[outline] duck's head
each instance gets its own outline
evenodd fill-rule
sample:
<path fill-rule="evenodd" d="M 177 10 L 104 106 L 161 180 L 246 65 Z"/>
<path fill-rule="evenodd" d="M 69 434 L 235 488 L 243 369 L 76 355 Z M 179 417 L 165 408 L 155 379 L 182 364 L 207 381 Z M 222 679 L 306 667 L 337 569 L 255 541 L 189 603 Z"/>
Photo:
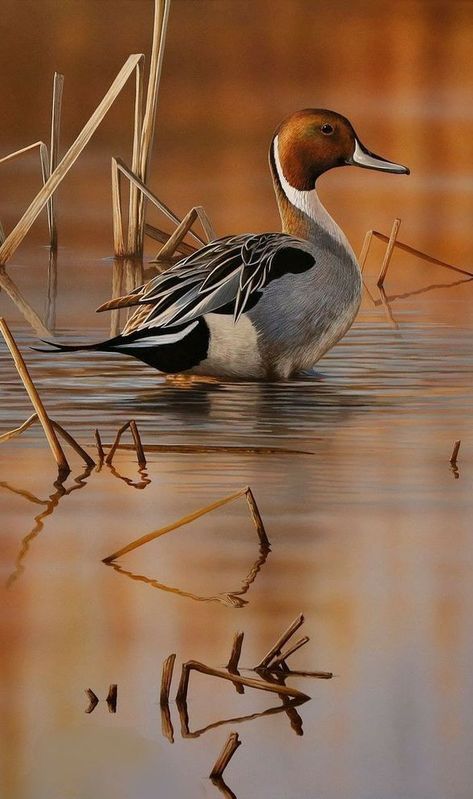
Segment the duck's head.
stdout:
<path fill-rule="evenodd" d="M 385 159 L 372 153 L 361 143 L 348 119 L 335 112 L 322 109 L 306 109 L 293 114 L 281 123 L 274 135 L 271 146 L 270 155 L 272 166 L 280 178 L 285 179 L 293 189 L 300 191 L 308 191 L 312 190 L 318 177 L 331 168 L 348 165 L 400 174 L 409 174 L 409 168 Z"/>

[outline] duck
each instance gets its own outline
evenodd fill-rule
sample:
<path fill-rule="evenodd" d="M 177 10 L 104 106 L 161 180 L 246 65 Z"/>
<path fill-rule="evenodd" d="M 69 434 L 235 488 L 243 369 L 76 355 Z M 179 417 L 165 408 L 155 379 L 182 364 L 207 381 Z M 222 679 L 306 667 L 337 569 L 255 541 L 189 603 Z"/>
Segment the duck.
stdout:
<path fill-rule="evenodd" d="M 133 357 L 165 374 L 186 374 L 252 380 L 286 380 L 313 368 L 320 358 L 342 338 L 354 322 L 361 302 L 362 278 L 357 259 L 344 233 L 322 204 L 317 193 L 317 182 L 320 176 L 334 168 L 348 165 L 397 174 L 410 174 L 408 168 L 374 154 L 362 144 L 349 120 L 337 112 L 324 109 L 302 109 L 283 120 L 274 132 L 269 149 L 269 164 L 282 227 L 281 231 L 230 235 L 214 240 L 187 256 L 128 295 L 126 304 L 137 306 L 121 333 L 113 338 L 94 344 L 72 345 L 48 342 L 56 352 L 87 350 L 118 353 Z"/>

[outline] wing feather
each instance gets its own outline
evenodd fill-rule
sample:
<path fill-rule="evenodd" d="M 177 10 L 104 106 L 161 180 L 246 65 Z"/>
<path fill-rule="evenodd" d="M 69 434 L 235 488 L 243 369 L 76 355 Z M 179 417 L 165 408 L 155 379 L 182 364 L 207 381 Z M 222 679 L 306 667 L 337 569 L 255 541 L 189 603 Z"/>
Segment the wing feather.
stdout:
<path fill-rule="evenodd" d="M 204 314 L 224 308 L 224 313 L 233 312 L 235 323 L 247 309 L 255 304 L 267 285 L 273 280 L 287 274 L 305 271 L 315 265 L 315 251 L 310 243 L 284 233 L 269 233 L 231 236 L 216 240 L 186 257 L 136 291 L 138 304 L 147 307 L 147 314 L 143 319 L 143 308 L 139 307 L 135 313 L 140 328 L 173 326 L 191 321 Z M 133 316 L 128 324 L 133 324 Z"/>

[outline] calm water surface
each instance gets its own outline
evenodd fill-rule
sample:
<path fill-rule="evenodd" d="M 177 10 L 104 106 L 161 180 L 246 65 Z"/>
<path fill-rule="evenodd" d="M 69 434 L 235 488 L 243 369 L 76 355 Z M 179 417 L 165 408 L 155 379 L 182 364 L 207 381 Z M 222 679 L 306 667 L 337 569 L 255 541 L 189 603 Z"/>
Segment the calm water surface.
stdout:
<path fill-rule="evenodd" d="M 86 473 L 74 454 L 72 474 L 63 487 L 55 485 L 55 469 L 39 426 L 1 448 L 2 562 L 4 589 L 3 722 L 7 794 L 13 799 L 219 796 L 206 776 L 231 730 L 237 730 L 243 742 L 224 775 L 237 799 L 253 797 L 312 799 L 440 799 L 470 796 L 472 723 L 471 631 L 473 543 L 471 538 L 473 438 L 470 420 L 473 363 L 472 284 L 453 273 L 396 255 L 386 286 L 393 299 L 386 307 L 375 288 L 376 258 L 365 276 L 372 298 L 366 293 L 360 316 L 347 337 L 319 363 L 317 374 L 282 384 L 199 382 L 165 379 L 135 361 L 81 353 L 57 358 L 28 350 L 37 338 L 5 296 L 1 301 L 48 411 L 92 452 L 94 428 L 110 443 L 120 423 L 135 418 L 145 444 L 200 445 L 282 448 L 302 453 L 149 452 L 146 471 L 139 473 L 132 451 L 119 450 L 113 466 Z M 247 689 L 241 696 L 228 683 L 193 673 L 189 693 L 189 727 L 200 734 L 183 738 L 174 698 L 181 663 L 191 658 L 219 667 L 227 661 L 234 631 L 245 630 L 241 666 L 252 667 L 299 611 L 304 613 L 310 642 L 292 657 L 293 668 L 334 671 L 331 682 L 294 676 L 289 682 L 312 697 L 299 709 L 303 735 L 297 735 L 284 711 L 245 721 L 231 721 L 281 704 L 277 696 Z M 113 265 L 105 259 L 78 263 L 60 251 L 57 323 L 61 338 L 107 336 L 108 319 L 93 316 L 93 308 L 109 296 Z M 243 498 L 120 558 L 120 570 L 104 565 L 101 559 L 131 541 L 250 484 L 266 524 L 272 552 L 259 559 L 258 543 Z M 30 406 L 4 345 L 0 349 L 2 382 L 1 431 L 12 429 L 30 415 Z M 44 309 L 47 251 L 31 247 L 9 271 L 37 310 Z M 159 701 L 161 662 L 171 651 L 178 655 L 170 708 L 175 740 L 172 745 L 162 734 Z M 110 683 L 118 683 L 118 711 L 109 715 L 104 701 Z M 86 715 L 85 688 L 92 688 L 101 701 L 92 714 Z M 454 439 L 462 438 L 457 474 L 448 465 Z M 73 267 L 91 291 L 76 293 Z M 234 608 L 221 597 L 230 592 L 239 597 Z M 37 268 L 33 285 L 26 279 L 33 262 Z"/>

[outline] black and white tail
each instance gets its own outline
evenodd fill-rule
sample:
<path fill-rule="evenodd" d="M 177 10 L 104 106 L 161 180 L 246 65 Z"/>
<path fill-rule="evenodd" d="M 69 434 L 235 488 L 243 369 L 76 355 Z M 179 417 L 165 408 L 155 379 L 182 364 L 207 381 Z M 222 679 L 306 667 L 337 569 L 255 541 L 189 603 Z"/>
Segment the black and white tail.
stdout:
<path fill-rule="evenodd" d="M 207 357 L 209 345 L 209 330 L 204 318 L 200 318 L 189 323 L 167 328 L 152 328 L 143 329 L 127 334 L 122 334 L 104 341 L 92 344 L 80 344 L 76 345 L 60 344 L 53 341 L 45 341 L 50 349 L 33 348 L 41 352 L 71 352 L 84 351 L 115 352 L 134 357 L 159 370 L 166 373 L 176 373 L 188 370 L 196 366 Z"/>

